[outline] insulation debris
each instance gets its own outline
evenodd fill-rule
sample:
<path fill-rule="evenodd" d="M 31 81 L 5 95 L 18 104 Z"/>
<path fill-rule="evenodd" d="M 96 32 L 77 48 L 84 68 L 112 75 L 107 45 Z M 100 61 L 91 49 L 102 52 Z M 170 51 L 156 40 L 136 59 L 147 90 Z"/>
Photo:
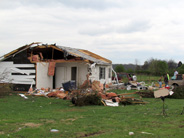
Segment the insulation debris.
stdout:
<path fill-rule="evenodd" d="M 166 88 L 160 88 L 159 90 L 155 91 L 154 92 L 154 97 L 157 98 L 165 97 L 169 95 L 173 95 L 175 93 L 171 90 L 169 90 L 169 87 L 164 87 Z"/>
<path fill-rule="evenodd" d="M 32 57 L 32 61 L 38 62 L 40 60 L 39 55 L 33 55 Z"/>
<path fill-rule="evenodd" d="M 111 100 L 104 100 L 107 107 L 108 106 L 119 106 L 119 103 L 118 102 L 114 102 Z"/>
<path fill-rule="evenodd" d="M 145 82 L 129 81 L 130 86 L 129 84 L 128 87 L 127 91 L 128 90 L 134 89 L 141 90 L 147 90 L 148 89 L 145 83 Z"/>
<path fill-rule="evenodd" d="M 49 62 L 48 73 L 49 76 L 54 76 L 55 71 L 55 67 L 56 63 L 54 62 Z"/>
<path fill-rule="evenodd" d="M 27 97 L 23 94 L 18 94 L 25 99 L 28 99 L 28 97 Z"/>

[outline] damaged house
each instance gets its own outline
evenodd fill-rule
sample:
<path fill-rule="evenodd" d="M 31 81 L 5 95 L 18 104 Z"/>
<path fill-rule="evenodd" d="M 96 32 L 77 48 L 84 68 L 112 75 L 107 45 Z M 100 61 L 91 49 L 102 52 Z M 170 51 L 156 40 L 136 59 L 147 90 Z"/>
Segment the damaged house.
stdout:
<path fill-rule="evenodd" d="M 86 79 L 86 75 L 90 73 L 90 78 L 92 81 L 96 80 L 102 83 L 111 83 L 112 69 L 112 62 L 109 60 L 91 52 L 86 50 L 73 48 L 62 46 L 58 46 L 55 44 L 51 44 L 31 43 L 31 44 L 23 46 L 1 57 L 0 58 L 0 83 L 9 83 L 13 84 L 13 89 L 16 90 L 22 91 L 28 90 L 31 84 L 38 89 L 51 87 L 49 88 L 53 89 L 62 87 L 62 84 L 66 82 L 71 81 L 75 82 L 76 86 L 81 86 Z"/>

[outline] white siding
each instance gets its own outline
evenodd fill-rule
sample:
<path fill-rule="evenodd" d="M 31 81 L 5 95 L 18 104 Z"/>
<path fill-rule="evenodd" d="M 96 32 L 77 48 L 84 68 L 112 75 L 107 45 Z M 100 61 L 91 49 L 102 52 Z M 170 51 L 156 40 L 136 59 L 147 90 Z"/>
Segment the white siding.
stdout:
<path fill-rule="evenodd" d="M 36 67 L 33 65 L 35 64 L 13 64 L 13 62 L 0 62 L 0 83 L 5 83 L 22 84 L 35 84 L 35 75 L 30 75 L 31 73 L 35 73 L 35 69 L 29 69 L 32 68 Z M 13 75 L 13 73 L 18 73 L 22 75 Z M 20 68 L 25 68 L 23 69 L 18 69 Z"/>

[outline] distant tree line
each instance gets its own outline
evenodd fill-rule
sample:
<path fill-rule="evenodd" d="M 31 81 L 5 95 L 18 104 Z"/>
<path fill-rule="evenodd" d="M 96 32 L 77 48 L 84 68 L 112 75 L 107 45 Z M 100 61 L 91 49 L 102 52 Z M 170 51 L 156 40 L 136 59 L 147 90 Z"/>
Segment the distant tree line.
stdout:
<path fill-rule="evenodd" d="M 114 68 L 117 73 L 123 72 L 130 73 L 142 74 L 153 75 L 159 76 L 160 75 L 165 75 L 163 74 L 170 73 L 168 74 L 173 75 L 174 71 L 177 70 L 180 74 L 184 74 L 184 66 L 181 61 L 178 63 L 175 62 L 175 61 L 171 59 L 167 61 L 165 60 L 163 60 L 151 58 L 152 59 L 150 59 L 146 61 L 145 61 L 143 65 L 137 65 L 137 64 L 133 66 L 131 63 L 131 68 L 128 68 L 126 64 L 124 65 L 122 64 L 114 65 Z"/>

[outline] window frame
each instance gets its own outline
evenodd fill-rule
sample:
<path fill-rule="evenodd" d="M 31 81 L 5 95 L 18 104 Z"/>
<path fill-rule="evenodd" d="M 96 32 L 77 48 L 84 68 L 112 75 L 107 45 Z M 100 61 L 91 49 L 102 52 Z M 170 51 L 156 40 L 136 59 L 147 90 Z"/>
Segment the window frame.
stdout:
<path fill-rule="evenodd" d="M 105 79 L 106 77 L 106 67 L 99 67 L 99 80 Z"/>

